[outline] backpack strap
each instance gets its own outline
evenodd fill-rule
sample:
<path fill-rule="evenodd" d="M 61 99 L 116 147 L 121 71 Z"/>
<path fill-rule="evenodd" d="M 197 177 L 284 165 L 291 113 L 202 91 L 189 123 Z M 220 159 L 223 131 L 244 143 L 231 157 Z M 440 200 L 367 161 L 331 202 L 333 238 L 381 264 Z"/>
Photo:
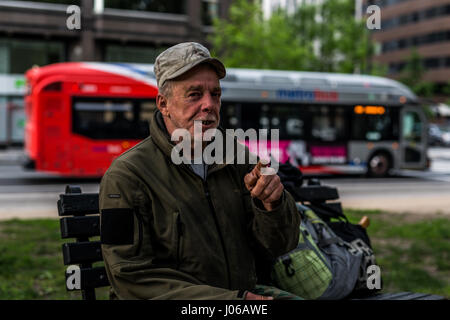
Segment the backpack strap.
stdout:
<path fill-rule="evenodd" d="M 328 246 L 332 244 L 338 244 L 342 242 L 340 238 L 336 237 L 331 237 L 326 239 L 322 238 L 319 240 L 318 245 L 320 247 L 324 247 Z"/>

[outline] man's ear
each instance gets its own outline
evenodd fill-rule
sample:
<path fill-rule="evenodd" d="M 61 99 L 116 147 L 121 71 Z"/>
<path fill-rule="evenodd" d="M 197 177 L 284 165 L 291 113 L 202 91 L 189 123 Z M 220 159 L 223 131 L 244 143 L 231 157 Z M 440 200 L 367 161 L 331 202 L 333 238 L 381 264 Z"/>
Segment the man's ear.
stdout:
<path fill-rule="evenodd" d="M 156 103 L 157 107 L 164 117 L 168 115 L 167 102 L 167 98 L 164 96 L 158 93 L 157 97 L 156 98 Z"/>

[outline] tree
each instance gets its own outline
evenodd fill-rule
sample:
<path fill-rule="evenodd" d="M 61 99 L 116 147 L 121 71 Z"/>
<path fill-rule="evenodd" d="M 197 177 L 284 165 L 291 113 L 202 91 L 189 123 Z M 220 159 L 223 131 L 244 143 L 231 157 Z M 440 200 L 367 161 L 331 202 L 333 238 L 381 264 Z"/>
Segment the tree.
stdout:
<path fill-rule="evenodd" d="M 271 16 L 269 20 L 264 20 L 261 8 L 257 2 L 253 2 L 246 0 L 235 0 L 230 8 L 228 20 L 222 20 L 216 19 L 213 24 L 215 30 L 210 40 L 212 44 L 212 53 L 220 57 L 228 67 L 279 69 L 303 69 L 308 55 L 307 49 L 294 41 L 295 35 L 287 22 L 285 12 L 281 11 L 276 12 Z"/>
<path fill-rule="evenodd" d="M 232 67 L 243 67 L 333 72 L 343 72 L 350 73 L 356 71 L 369 72 L 368 62 L 373 54 L 373 47 L 364 21 L 354 21 L 354 0 L 328 0 L 321 4 L 304 4 L 293 14 L 288 14 L 281 9 L 273 13 L 269 19 L 264 20 L 259 1 L 235 0 L 230 8 L 228 20 L 216 20 L 214 24 L 215 31 L 210 38 L 213 48 L 212 52 L 222 58 L 226 65 Z"/>
<path fill-rule="evenodd" d="M 399 81 L 410 87 L 413 92 L 417 95 L 423 97 L 432 97 L 436 90 L 434 83 L 430 82 L 423 81 L 423 76 L 425 72 L 424 67 L 422 63 L 422 59 L 420 55 L 415 48 L 411 50 L 411 53 L 405 66 L 401 71 Z"/>

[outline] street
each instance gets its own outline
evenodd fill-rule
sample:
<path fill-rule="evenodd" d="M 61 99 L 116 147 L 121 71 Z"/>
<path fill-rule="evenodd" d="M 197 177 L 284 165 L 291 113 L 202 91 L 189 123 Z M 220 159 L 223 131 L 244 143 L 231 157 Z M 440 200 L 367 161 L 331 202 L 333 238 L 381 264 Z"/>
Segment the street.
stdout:
<path fill-rule="evenodd" d="M 395 212 L 402 212 L 416 214 L 430 214 L 440 212 L 450 217 L 450 149 L 440 148 L 433 148 L 428 151 L 433 163 L 430 170 L 425 172 L 408 170 L 404 170 L 394 173 L 393 177 L 376 179 L 357 176 L 327 176 L 320 179 L 322 184 L 337 187 L 343 208 L 380 209 Z M 56 202 L 60 193 L 64 193 L 64 189 L 67 184 L 79 185 L 83 192 L 98 192 L 100 179 L 81 179 L 65 178 L 29 171 L 24 171 L 18 163 L 21 154 L 21 150 L 0 151 L 0 219 L 19 218 L 57 217 Z"/>

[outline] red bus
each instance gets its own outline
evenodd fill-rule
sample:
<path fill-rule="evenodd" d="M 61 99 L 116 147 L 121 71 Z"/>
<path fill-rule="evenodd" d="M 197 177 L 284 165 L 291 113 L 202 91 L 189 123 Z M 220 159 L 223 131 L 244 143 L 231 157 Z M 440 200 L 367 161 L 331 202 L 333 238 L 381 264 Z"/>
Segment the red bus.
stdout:
<path fill-rule="evenodd" d="M 70 62 L 32 68 L 26 73 L 27 87 L 25 102 L 27 121 L 25 131 L 25 150 L 27 157 L 26 168 L 73 177 L 101 177 L 116 157 L 149 135 L 149 121 L 156 107 L 155 100 L 157 93 L 157 85 L 152 72 L 152 66 L 140 66 L 129 64 L 117 64 Z"/>

